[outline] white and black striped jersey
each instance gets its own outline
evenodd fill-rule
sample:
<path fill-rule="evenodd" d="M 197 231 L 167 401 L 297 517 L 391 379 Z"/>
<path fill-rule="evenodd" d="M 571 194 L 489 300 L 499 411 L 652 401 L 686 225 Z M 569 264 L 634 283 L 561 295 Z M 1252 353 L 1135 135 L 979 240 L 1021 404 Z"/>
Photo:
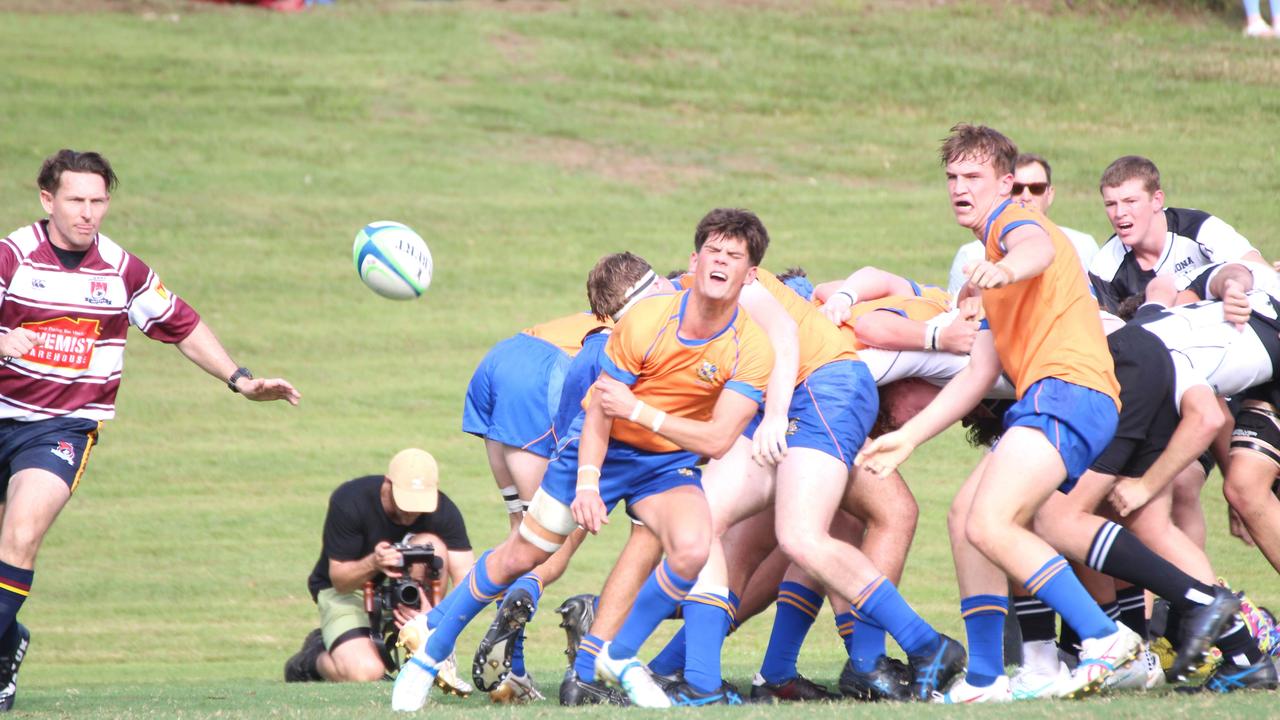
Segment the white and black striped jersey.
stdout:
<path fill-rule="evenodd" d="M 1209 385 L 1218 396 L 1232 396 L 1271 380 L 1280 361 L 1280 337 L 1276 336 L 1279 327 L 1276 300 L 1265 292 L 1255 290 L 1247 294 L 1253 309 L 1253 317 L 1242 329 L 1225 321 L 1221 301 L 1205 301 L 1151 312 L 1158 306 L 1145 306 L 1133 320 L 1156 337 L 1169 349 L 1176 372 L 1175 401 L 1179 406 L 1183 393 L 1194 385 Z"/>
<path fill-rule="evenodd" d="M 1172 274 L 1176 276 L 1179 290 L 1185 288 L 1199 268 L 1214 262 L 1237 260 L 1255 249 L 1246 239 L 1224 221 L 1208 213 L 1196 209 L 1166 208 L 1164 212 L 1168 228 L 1163 254 L 1153 268 L 1148 270 L 1140 267 L 1133 252 L 1115 235 L 1111 236 L 1094 257 L 1089 268 L 1089 278 L 1099 302 L 1105 310 L 1115 313 L 1124 299 L 1144 292 L 1148 282 L 1158 274 Z"/>

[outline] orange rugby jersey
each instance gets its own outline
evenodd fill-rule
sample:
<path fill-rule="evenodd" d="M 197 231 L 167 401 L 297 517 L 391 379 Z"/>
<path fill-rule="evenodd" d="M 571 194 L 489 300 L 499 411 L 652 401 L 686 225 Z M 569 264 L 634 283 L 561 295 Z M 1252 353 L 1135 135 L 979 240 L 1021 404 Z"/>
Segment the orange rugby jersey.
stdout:
<path fill-rule="evenodd" d="M 673 415 L 703 421 L 710 419 L 715 404 L 722 390 L 729 389 L 761 402 L 773 364 L 773 352 L 766 335 L 740 308 L 726 327 L 711 338 L 704 340 L 682 340 L 678 334 L 689 291 L 647 298 L 636 305 L 617 323 L 606 345 L 601 364 L 605 373 L 630 385 L 636 398 Z M 611 437 L 640 449 L 653 452 L 673 452 L 681 448 L 638 424 L 617 417 L 613 423 Z"/>
<path fill-rule="evenodd" d="M 859 340 L 853 328 L 859 318 L 869 313 L 877 311 L 890 311 L 909 319 L 925 322 L 949 310 L 949 297 L 942 289 L 926 287 L 923 294 L 919 296 L 888 296 L 873 300 L 854 304 L 850 310 L 850 316 L 839 328 L 843 335 L 854 343 L 854 347 L 858 350 L 873 347 Z"/>
<path fill-rule="evenodd" d="M 757 282 L 780 303 L 797 325 L 799 344 L 799 364 L 796 381 L 797 385 L 805 380 L 816 370 L 829 363 L 839 360 L 857 360 L 856 350 L 835 326 L 817 311 L 816 307 L 778 280 L 776 275 L 762 268 L 757 268 Z M 691 286 L 693 276 L 687 273 L 681 277 L 681 285 L 686 288 Z"/>
<path fill-rule="evenodd" d="M 589 312 L 580 312 L 536 325 L 521 331 L 523 334 L 538 338 L 557 346 L 571 357 L 575 356 L 582 348 L 583 340 L 587 334 L 598 328 L 612 326 L 612 321 L 601 321 Z"/>
<path fill-rule="evenodd" d="M 997 352 L 1005 372 L 1013 381 L 1019 398 L 1038 380 L 1052 377 L 1099 391 L 1118 401 L 1119 387 L 1101 323 L 1098 304 L 1091 296 L 1079 261 L 1071 243 L 1056 225 L 1036 211 L 1006 200 L 988 218 L 984 238 L 987 260 L 997 262 L 1006 256 L 1002 238 L 1016 227 L 1032 224 L 1042 227 L 1054 243 L 1055 259 L 1041 275 L 1003 288 L 983 290 L 982 297 L 986 315 L 994 335 Z"/>

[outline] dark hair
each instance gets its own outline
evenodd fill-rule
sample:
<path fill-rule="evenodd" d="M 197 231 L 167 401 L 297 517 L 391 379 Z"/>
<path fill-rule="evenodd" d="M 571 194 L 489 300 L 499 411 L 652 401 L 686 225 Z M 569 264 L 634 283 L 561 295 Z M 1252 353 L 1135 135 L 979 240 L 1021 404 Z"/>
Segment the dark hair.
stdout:
<path fill-rule="evenodd" d="M 967 432 L 966 439 L 974 447 L 980 448 L 985 447 L 989 448 L 999 439 L 1004 431 L 1003 417 L 1005 413 L 1013 404 L 1013 400 L 1004 399 L 1000 400 L 983 400 L 960 421 Z"/>
<path fill-rule="evenodd" d="M 783 283 L 794 278 L 807 278 L 807 272 L 801 267 L 792 267 L 787 269 L 776 277 L 778 280 Z"/>
<path fill-rule="evenodd" d="M 652 272 L 651 266 L 642 258 L 630 252 L 624 252 L 603 256 L 589 272 L 586 285 L 590 309 L 597 318 L 602 321 L 609 319 L 623 308 L 629 299 L 627 291 L 648 273 Z"/>
<path fill-rule="evenodd" d="M 1008 138 L 999 132 L 987 126 L 958 123 L 951 128 L 951 135 L 944 140 L 940 150 L 941 163 L 944 167 L 949 163 L 960 160 L 969 159 L 980 162 L 989 160 L 998 177 L 1009 174 L 1014 171 L 1018 150 L 1015 144 Z"/>
<path fill-rule="evenodd" d="M 1014 165 L 1014 169 L 1033 164 L 1038 164 L 1044 169 L 1046 177 L 1046 183 L 1052 186 L 1052 174 L 1051 167 L 1047 160 L 1041 155 L 1033 153 L 1022 153 L 1017 156 Z"/>
<path fill-rule="evenodd" d="M 678 285 L 681 277 L 688 273 L 688 269 L 675 269 L 668 272 L 665 276 L 667 279 Z"/>
<path fill-rule="evenodd" d="M 749 210 L 741 209 L 717 208 L 706 214 L 699 223 L 695 232 L 694 245 L 696 251 L 700 251 L 707 240 L 715 235 L 738 240 L 746 244 L 748 256 L 752 266 L 758 266 L 762 261 L 769 244 L 769 237 L 766 229 L 758 217 Z"/>
<path fill-rule="evenodd" d="M 118 180 L 107 159 L 100 154 L 92 151 L 80 152 L 64 148 L 44 160 L 37 178 L 39 188 L 55 195 L 59 187 L 62 174 L 66 172 L 89 173 L 99 175 L 103 180 L 108 192 L 114 191 Z"/>
<path fill-rule="evenodd" d="M 1146 192 L 1153 193 L 1161 188 L 1159 168 L 1149 159 L 1141 156 L 1129 155 L 1118 158 L 1109 165 L 1102 175 L 1099 189 L 1118 186 L 1132 179 L 1141 179 Z"/>
<path fill-rule="evenodd" d="M 1115 315 L 1127 323 L 1132 320 L 1137 311 L 1146 302 L 1145 293 L 1138 293 L 1125 298 L 1118 304 Z"/>

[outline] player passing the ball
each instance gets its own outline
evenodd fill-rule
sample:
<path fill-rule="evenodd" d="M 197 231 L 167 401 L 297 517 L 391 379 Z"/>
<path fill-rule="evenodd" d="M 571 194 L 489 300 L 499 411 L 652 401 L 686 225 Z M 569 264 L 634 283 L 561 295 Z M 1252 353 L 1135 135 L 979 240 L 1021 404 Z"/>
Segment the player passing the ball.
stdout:
<path fill-rule="evenodd" d="M 28 631 L 15 619 L 32 587 L 35 557 L 45 533 L 79 484 L 102 423 L 114 417 L 114 402 L 120 383 L 128 328 L 131 324 L 151 338 L 174 345 L 197 366 L 226 383 L 231 391 L 254 401 L 284 400 L 296 406 L 301 395 L 284 379 L 259 379 L 235 363 L 194 309 L 166 288 L 147 265 L 99 232 L 117 179 L 108 161 L 98 153 L 63 149 L 45 160 L 38 175 L 39 197 L 47 217 L 13 232 L 0 242 L 0 407 L 0 460 L 9 470 L 3 479 L 4 505 L 0 529 L 0 712 L 13 707 L 18 669 L 29 643 Z"/>

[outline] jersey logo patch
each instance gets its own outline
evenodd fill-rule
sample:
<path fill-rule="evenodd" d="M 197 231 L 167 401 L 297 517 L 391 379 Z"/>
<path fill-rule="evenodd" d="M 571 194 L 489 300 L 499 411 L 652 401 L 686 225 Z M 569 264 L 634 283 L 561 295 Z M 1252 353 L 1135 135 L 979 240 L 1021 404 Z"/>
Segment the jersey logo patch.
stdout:
<path fill-rule="evenodd" d="M 108 284 L 106 280 L 90 280 L 89 285 L 89 293 L 85 300 L 88 304 L 101 305 L 109 304 L 110 300 L 107 295 L 108 291 Z"/>
<path fill-rule="evenodd" d="M 787 429 L 785 434 L 788 436 L 794 436 L 798 431 L 798 418 L 789 418 L 788 423 Z"/>
<path fill-rule="evenodd" d="M 714 383 L 718 369 L 717 365 L 709 361 L 703 361 L 702 365 L 696 372 L 697 377 L 704 382 L 710 384 Z"/>
<path fill-rule="evenodd" d="M 689 468 L 679 468 L 677 471 L 678 474 L 685 477 L 694 477 L 694 471 Z"/>
<path fill-rule="evenodd" d="M 58 441 L 57 447 L 51 449 L 51 453 L 65 461 L 69 465 L 74 466 L 74 461 L 75 453 L 74 446 L 70 443 L 66 441 Z"/>
<path fill-rule="evenodd" d="M 38 336 L 35 345 L 22 359 L 36 364 L 69 369 L 84 370 L 89 367 L 96 339 L 100 334 L 100 324 L 98 320 L 74 319 L 65 316 L 45 321 L 23 323 L 22 327 L 36 332 Z"/>

